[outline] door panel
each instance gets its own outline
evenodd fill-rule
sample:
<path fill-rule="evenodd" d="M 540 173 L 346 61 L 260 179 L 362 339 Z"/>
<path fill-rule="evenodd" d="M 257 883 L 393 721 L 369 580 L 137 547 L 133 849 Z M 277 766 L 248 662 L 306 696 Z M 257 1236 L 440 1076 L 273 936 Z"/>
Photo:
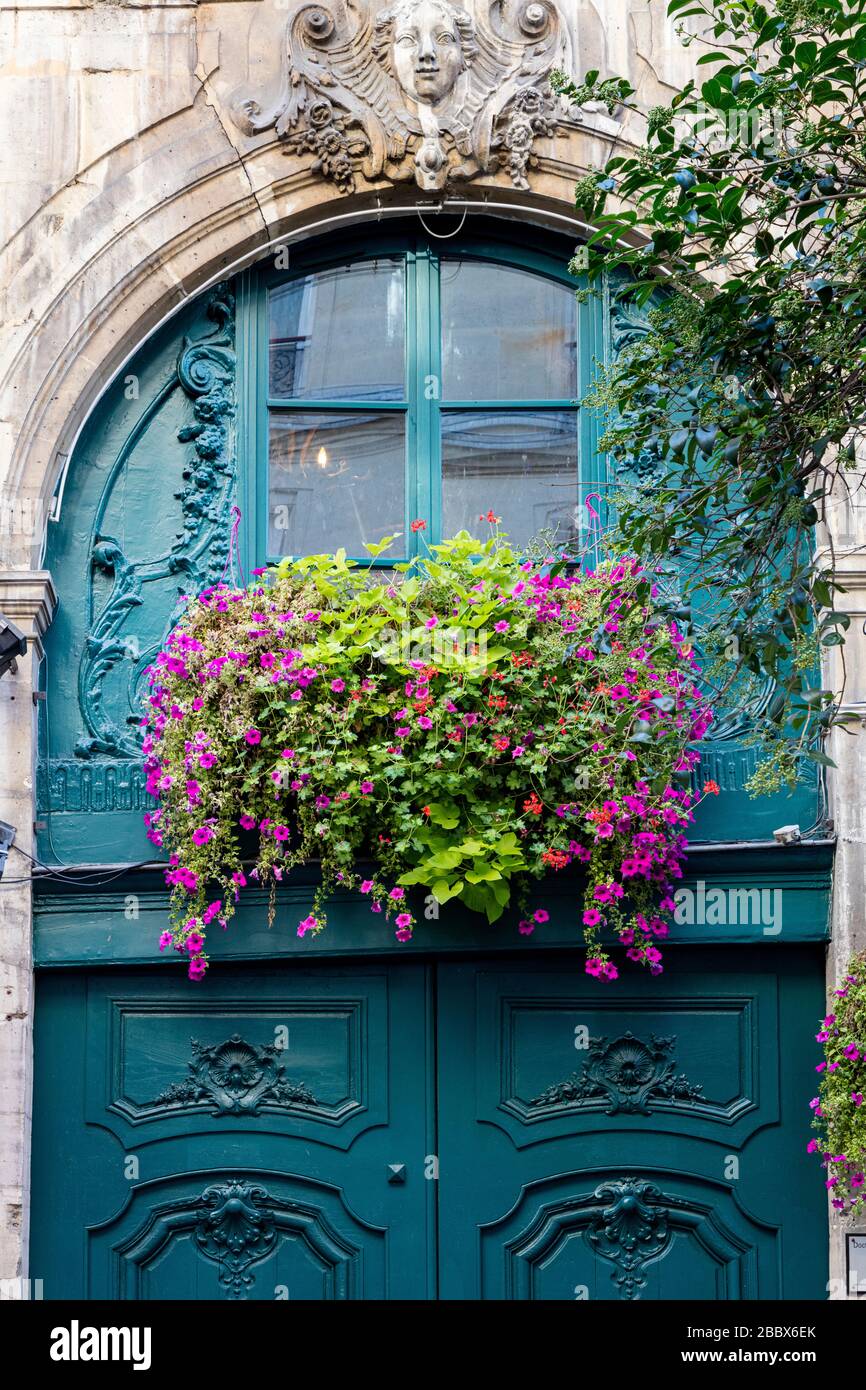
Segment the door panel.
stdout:
<path fill-rule="evenodd" d="M 48 1297 L 169 1298 L 424 1298 L 430 1293 L 433 1217 L 431 1184 L 424 1181 L 423 1158 L 432 1146 L 428 1103 L 429 971 L 420 963 L 221 970 L 202 987 L 166 972 L 67 972 L 41 978 L 36 1053 L 37 1114 L 34 1129 L 34 1206 L 32 1263 Z"/>
<path fill-rule="evenodd" d="M 238 1298 L 313 1300 L 385 1297 L 388 1286 L 385 1250 L 387 1231 L 361 1219 L 349 1209 L 340 1190 L 300 1176 L 261 1171 L 239 1176 L 239 1165 L 230 1169 L 202 1171 L 143 1185 L 126 1211 L 101 1227 L 90 1229 L 92 1263 L 97 1267 L 113 1263 L 117 1281 L 112 1297 L 127 1299 L 157 1299 L 169 1296 L 189 1299 Z"/>
<path fill-rule="evenodd" d="M 482 1231 L 482 1263 L 494 1267 L 502 1259 L 501 1285 L 491 1276 L 484 1296 L 523 1299 L 585 1300 L 656 1299 L 720 1300 L 754 1298 L 759 1260 L 772 1262 L 774 1234 L 743 1217 L 721 1185 L 653 1171 L 653 1181 L 618 1167 L 609 1174 L 577 1171 L 523 1189 L 509 1218 Z"/>
<path fill-rule="evenodd" d="M 49 1298 L 318 1300 L 415 1298 L 554 1300 L 817 1298 L 826 1297 L 826 1208 L 804 1140 L 815 1060 L 811 1026 L 823 1005 L 822 950 L 810 947 L 670 949 L 667 974 L 656 981 L 633 972 L 608 988 L 583 976 L 578 953 L 468 958 L 429 966 L 418 960 L 219 967 L 202 987 L 166 969 L 43 971 L 38 982 L 31 1271 Z"/>
<path fill-rule="evenodd" d="M 799 1136 L 806 1123 L 814 1065 L 809 1024 L 822 1008 L 820 957 L 810 950 L 763 951 L 756 947 L 745 952 L 670 951 L 669 974 L 656 981 L 633 972 L 606 989 L 581 974 L 575 959 L 445 964 L 439 971 L 440 1224 L 441 1297 L 463 1299 L 826 1298 L 826 1217 L 822 1191 Z"/>

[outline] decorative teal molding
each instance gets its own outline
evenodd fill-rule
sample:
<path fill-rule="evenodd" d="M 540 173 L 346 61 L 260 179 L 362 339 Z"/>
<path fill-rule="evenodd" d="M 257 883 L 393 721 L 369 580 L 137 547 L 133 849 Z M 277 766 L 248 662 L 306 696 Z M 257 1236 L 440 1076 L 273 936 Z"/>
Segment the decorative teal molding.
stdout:
<path fill-rule="evenodd" d="M 607 1114 L 613 1116 L 620 1113 L 648 1115 L 652 1113 L 648 1102 L 652 1099 L 681 1104 L 701 1099 L 702 1086 L 691 1082 L 684 1074 L 677 1076 L 673 1050 L 676 1044 L 676 1037 L 659 1038 L 653 1035 L 647 1043 L 628 1032 L 616 1039 L 594 1038 L 589 1039 L 588 1058 L 580 1073 L 574 1073 L 564 1081 L 548 1087 L 529 1102 L 532 1107 L 578 1107 L 604 1097 L 608 1099 Z"/>
<path fill-rule="evenodd" d="M 229 516 L 236 484 L 233 420 L 235 413 L 234 299 L 224 284 L 213 292 L 205 310 L 215 329 L 196 341 L 184 340 L 173 379 L 157 393 L 123 444 L 106 481 L 95 517 L 87 598 L 88 628 L 78 674 L 78 705 L 86 729 L 76 741 L 75 756 L 86 760 L 98 755 L 137 757 L 140 693 L 145 671 L 162 644 L 151 642 L 142 650 L 134 616 L 145 602 L 147 585 L 174 575 L 179 582 L 174 610 L 165 614 L 165 635 L 178 615 L 180 597 L 217 581 L 224 569 L 229 549 Z M 123 482 L 130 453 L 153 423 L 172 392 L 179 387 L 192 402 L 193 421 L 177 430 L 178 441 L 194 446 L 183 473 L 183 487 L 174 494 L 180 507 L 179 528 L 166 552 L 143 561 L 130 561 L 121 542 L 101 529 L 115 490 Z M 105 699 L 105 678 L 122 662 L 127 664 L 126 690 L 128 713 L 125 728 Z M 98 596 L 107 578 L 113 583 L 107 599 L 99 606 Z"/>
<path fill-rule="evenodd" d="M 312 864 L 277 889 L 274 926 L 268 926 L 268 893 L 249 887 L 242 895 L 230 931 L 215 934 L 210 947 L 214 959 L 320 958 L 361 953 L 404 958 L 427 951 L 522 951 L 535 958 L 549 950 L 574 949 L 574 910 L 582 885 L 581 877 L 566 870 L 541 888 L 539 899 L 550 913 L 550 921 L 528 940 L 517 935 L 517 918 L 492 932 L 484 920 L 459 905 L 448 904 L 438 921 L 420 920 L 412 941 L 397 947 L 360 894 L 336 893 L 329 909 L 329 928 L 312 939 L 297 937 L 296 925 L 310 910 L 317 868 Z M 37 966 L 58 967 L 82 964 L 153 964 L 176 971 L 172 956 L 161 956 L 155 945 L 168 920 L 169 899 L 159 871 L 142 871 L 94 891 L 84 879 L 79 888 L 40 880 L 34 902 L 34 954 Z M 714 926 L 697 921 L 676 926 L 671 937 L 676 945 L 722 943 L 763 944 L 773 951 L 799 943 L 828 940 L 831 844 L 805 844 L 782 848 L 742 849 L 735 855 L 696 851 L 689 861 L 683 887 L 703 881 L 707 895 L 718 887 L 783 893 L 784 910 L 782 932 L 766 936 L 761 925 L 742 921 Z"/>
<path fill-rule="evenodd" d="M 615 357 L 640 341 L 650 331 L 646 309 L 618 297 L 614 288 L 609 311 L 609 340 L 611 353 Z M 660 470 L 661 459 L 657 449 L 646 448 L 635 458 L 629 460 L 625 463 L 612 461 L 615 469 L 625 482 L 630 479 L 634 482 L 643 483 L 651 482 Z"/>
<path fill-rule="evenodd" d="M 186 1108 L 207 1104 L 214 1115 L 258 1115 L 262 1107 L 285 1109 L 294 1106 L 312 1107 L 318 1103 L 307 1087 L 285 1076 L 285 1067 L 279 1061 L 280 1051 L 274 1043 L 257 1047 L 248 1043 L 237 1033 L 221 1044 L 207 1046 L 191 1038 L 192 1059 L 188 1064 L 189 1076 L 165 1089 L 157 1098 L 153 1105 Z"/>
<path fill-rule="evenodd" d="M 637 306 L 626 300 L 615 297 L 611 303 L 610 316 L 610 341 L 613 354 L 617 355 L 626 348 L 636 343 L 649 332 L 650 325 L 645 309 Z"/>
<path fill-rule="evenodd" d="M 195 1245 L 204 1257 L 218 1265 L 220 1283 L 226 1288 L 229 1299 L 244 1299 L 254 1280 L 249 1268 L 264 1259 L 273 1252 L 277 1244 L 278 1234 L 274 1208 L 288 1205 L 276 1199 L 262 1186 L 238 1179 L 233 1179 L 225 1183 L 210 1186 L 199 1197 L 197 1206 L 203 1210 L 194 1230 Z"/>
<path fill-rule="evenodd" d="M 647 1283 L 645 1267 L 666 1254 L 672 1238 L 666 1203 L 677 1200 L 663 1197 L 659 1188 L 651 1183 L 630 1177 L 601 1184 L 593 1193 L 593 1199 L 604 1204 L 586 1229 L 586 1240 L 594 1252 L 616 1266 L 611 1276 L 623 1300 L 636 1300 Z"/>
<path fill-rule="evenodd" d="M 157 803 L 145 790 L 146 781 L 141 760 L 115 760 L 89 759 L 85 761 L 64 759 L 41 765 L 39 771 L 39 805 L 41 810 L 51 813 L 115 813 L 125 811 L 144 812 Z"/>
<path fill-rule="evenodd" d="M 715 780 L 722 791 L 735 792 L 741 790 L 757 768 L 758 757 L 756 748 L 745 746 L 727 746 L 723 738 L 719 740 L 708 740 L 701 745 L 701 760 L 698 771 L 694 775 L 695 786 L 709 779 Z"/>
<path fill-rule="evenodd" d="M 259 1175 L 230 1172 L 220 1178 L 199 1169 L 188 1176 L 196 1185 L 179 1197 L 150 1204 L 147 1197 L 133 1204 L 132 1213 L 145 1215 L 142 1224 L 112 1246 L 115 1272 L 111 1297 L 138 1300 L 149 1297 L 154 1268 L 165 1262 L 171 1271 L 171 1251 L 176 1242 L 187 1244 L 207 1263 L 215 1266 L 224 1299 L 241 1300 L 249 1298 L 256 1282 L 252 1269 L 271 1257 L 279 1261 L 281 1247 L 300 1249 L 320 1274 L 324 1298 L 339 1300 L 357 1298 L 362 1285 L 361 1248 L 338 1233 L 321 1205 L 329 1197 L 322 1184 L 295 1178 L 289 1184 L 280 1172 L 267 1173 L 267 1187 Z M 269 1289 L 257 1295 L 266 1299 L 273 1298 L 274 1264 Z M 158 1181 L 157 1185 L 177 1189 L 178 1178 Z M 104 1225 L 111 1228 L 124 1221 L 123 1214 Z M 278 1185 L 292 1195 L 276 1195 Z M 180 1283 L 177 1297 L 184 1297 L 185 1286 Z M 370 1245 L 365 1248 L 376 1259 Z M 346 1209 L 339 1203 L 341 1217 Z"/>

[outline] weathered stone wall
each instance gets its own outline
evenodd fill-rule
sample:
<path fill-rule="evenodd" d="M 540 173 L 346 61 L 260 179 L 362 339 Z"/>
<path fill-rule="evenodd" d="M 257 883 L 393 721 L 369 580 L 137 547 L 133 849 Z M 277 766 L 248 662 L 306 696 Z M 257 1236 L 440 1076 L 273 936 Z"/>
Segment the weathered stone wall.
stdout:
<path fill-rule="evenodd" d="M 3 552 L 12 563 L 34 564 L 29 520 L 39 500 L 46 507 L 78 428 L 106 380 L 163 315 L 220 273 L 295 228 L 331 217 L 362 217 L 397 203 L 438 202 L 442 195 L 387 178 L 361 179 L 351 197 L 311 170 L 312 153 L 287 157 L 273 129 L 246 135 L 235 120 L 237 102 L 250 94 L 264 106 L 279 87 L 287 27 L 300 7 L 298 0 L 251 0 L 199 3 L 23 5 L 3 13 L 2 130 L 4 248 L 0 265 L 4 335 L 0 362 L 0 487 L 14 494 L 25 520 L 3 532 Z M 673 38 L 661 4 L 559 0 L 563 29 L 576 64 L 628 74 L 648 105 L 658 98 L 663 83 L 682 79 L 689 57 Z M 448 194 L 569 217 L 574 174 L 603 159 L 610 138 L 640 138 L 641 129 L 586 111 L 535 144 L 542 160 L 527 193 L 515 189 L 506 169 L 479 176 Z M 475 11 L 493 14 L 513 34 L 523 11 L 544 9 L 530 0 L 476 0 Z"/>
<path fill-rule="evenodd" d="M 855 952 L 866 949 L 866 733 L 866 570 L 862 552 L 866 537 L 866 456 L 861 452 L 858 469 L 847 476 L 847 484 L 839 485 L 828 515 L 829 526 L 820 553 L 825 563 L 831 564 L 846 592 L 836 598 L 836 607 L 848 613 L 851 619 L 844 648 L 828 648 L 824 674 L 825 686 L 843 694 L 843 707 L 860 717 L 858 721 L 833 734 L 826 749 L 837 765 L 827 776 L 828 803 L 836 840 L 831 911 L 832 942 L 827 964 L 827 993 L 842 984 L 849 960 Z M 831 1213 L 830 1269 L 831 1296 L 840 1297 L 846 1281 L 845 1231 L 855 1228 L 862 1231 L 862 1221 L 841 1220 Z"/>

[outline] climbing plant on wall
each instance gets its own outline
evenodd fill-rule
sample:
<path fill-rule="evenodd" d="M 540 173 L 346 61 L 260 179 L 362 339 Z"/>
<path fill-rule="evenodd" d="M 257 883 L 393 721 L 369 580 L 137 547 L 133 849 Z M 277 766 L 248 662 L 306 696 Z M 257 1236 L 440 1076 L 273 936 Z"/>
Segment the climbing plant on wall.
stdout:
<path fill-rule="evenodd" d="M 249 882 L 273 888 L 296 864 L 317 859 L 322 871 L 310 913 L 297 926 L 301 936 L 324 929 L 328 896 L 338 889 L 357 890 L 405 942 L 412 935 L 420 892 L 443 904 L 456 899 L 495 922 L 512 905 L 520 932 L 528 934 L 549 919 L 545 908 L 529 898 L 534 882 L 581 863 L 587 878 L 574 929 L 587 942 L 587 971 L 610 980 L 618 974 L 605 943 L 618 941 L 629 958 L 659 973 L 673 881 L 678 877 L 695 800 L 690 777 L 712 716 L 696 683 L 698 667 L 686 635 L 666 608 L 650 575 L 633 559 L 612 556 L 585 574 L 562 557 L 522 558 L 495 531 L 485 542 L 463 532 L 382 578 L 339 553 L 282 561 L 244 589 L 218 584 L 192 600 L 153 667 L 144 745 L 149 789 L 161 805 L 146 816 L 150 840 L 169 851 L 174 925 L 161 938 L 188 958 L 192 979 L 205 974 L 207 928 L 226 923 Z M 384 554 L 393 538 L 367 547 L 374 558 Z"/>
<path fill-rule="evenodd" d="M 817 1068 L 821 1079 L 818 1096 L 812 1100 L 813 1124 L 819 1135 L 808 1143 L 809 1151 L 820 1155 L 827 1174 L 826 1182 L 833 1208 L 841 1213 L 861 1214 L 866 1206 L 866 950 L 852 957 L 842 984 L 835 990 L 832 1010 L 823 1019 L 817 1038 L 823 1045 L 825 1055 Z"/>
<path fill-rule="evenodd" d="M 852 721 L 839 692 L 815 678 L 821 648 L 841 647 L 851 618 L 834 601 L 842 589 L 831 548 L 812 544 L 815 525 L 828 519 L 829 498 L 850 504 L 860 485 L 866 400 L 866 222 L 866 0 L 668 0 L 667 12 L 699 76 L 647 111 L 628 80 L 593 71 L 553 74 L 554 87 L 578 106 L 593 102 L 631 111 L 644 135 L 633 148 L 615 144 L 606 163 L 578 181 L 575 199 L 585 221 L 595 228 L 573 266 L 593 286 L 612 283 L 620 306 L 646 310 L 646 331 L 632 338 L 597 384 L 595 398 L 610 424 L 600 442 L 617 464 L 642 473 L 617 499 L 622 543 L 638 555 L 677 556 L 693 590 L 713 593 L 719 643 L 732 685 L 745 672 L 778 688 L 752 721 L 764 756 L 749 788 L 758 795 L 792 783 L 813 764 L 833 765 L 820 741 L 830 727 Z"/>

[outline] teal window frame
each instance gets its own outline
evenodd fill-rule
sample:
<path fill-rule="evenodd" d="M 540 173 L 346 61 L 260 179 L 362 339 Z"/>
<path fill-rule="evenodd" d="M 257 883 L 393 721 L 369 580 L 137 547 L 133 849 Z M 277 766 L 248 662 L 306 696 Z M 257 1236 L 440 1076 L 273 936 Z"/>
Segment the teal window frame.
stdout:
<path fill-rule="evenodd" d="M 577 305 L 577 394 L 574 398 L 442 400 L 440 284 L 440 260 L 454 257 L 505 266 L 537 274 L 576 290 L 581 284 L 566 269 L 574 246 L 563 238 L 552 238 L 532 228 L 534 247 L 521 246 L 508 238 L 507 230 L 437 240 L 414 230 L 334 237 L 289 247 L 290 267 L 282 271 L 267 263 L 248 270 L 239 277 L 237 311 L 239 498 L 242 511 L 242 552 L 247 566 L 262 566 L 279 558 L 268 553 L 269 457 L 269 415 L 272 410 L 301 413 L 320 412 L 400 413 L 406 416 L 405 509 L 402 545 L 372 564 L 384 567 L 413 558 L 441 537 L 442 458 L 440 412 L 489 410 L 504 413 L 574 410 L 577 416 L 578 502 L 597 491 L 603 499 L 599 512 L 604 526 L 608 463 L 598 452 L 599 427 L 595 412 L 580 409 L 597 362 L 607 357 L 607 339 L 599 296 L 580 300 Z M 306 399 L 280 401 L 269 397 L 268 293 L 272 288 L 302 276 L 352 261 L 403 256 L 405 268 L 405 395 L 401 401 Z M 439 396 L 431 395 L 426 385 L 431 377 L 441 383 Z M 418 517 L 427 522 L 425 531 L 412 533 L 411 522 Z M 370 556 L 352 557 L 370 564 Z"/>

